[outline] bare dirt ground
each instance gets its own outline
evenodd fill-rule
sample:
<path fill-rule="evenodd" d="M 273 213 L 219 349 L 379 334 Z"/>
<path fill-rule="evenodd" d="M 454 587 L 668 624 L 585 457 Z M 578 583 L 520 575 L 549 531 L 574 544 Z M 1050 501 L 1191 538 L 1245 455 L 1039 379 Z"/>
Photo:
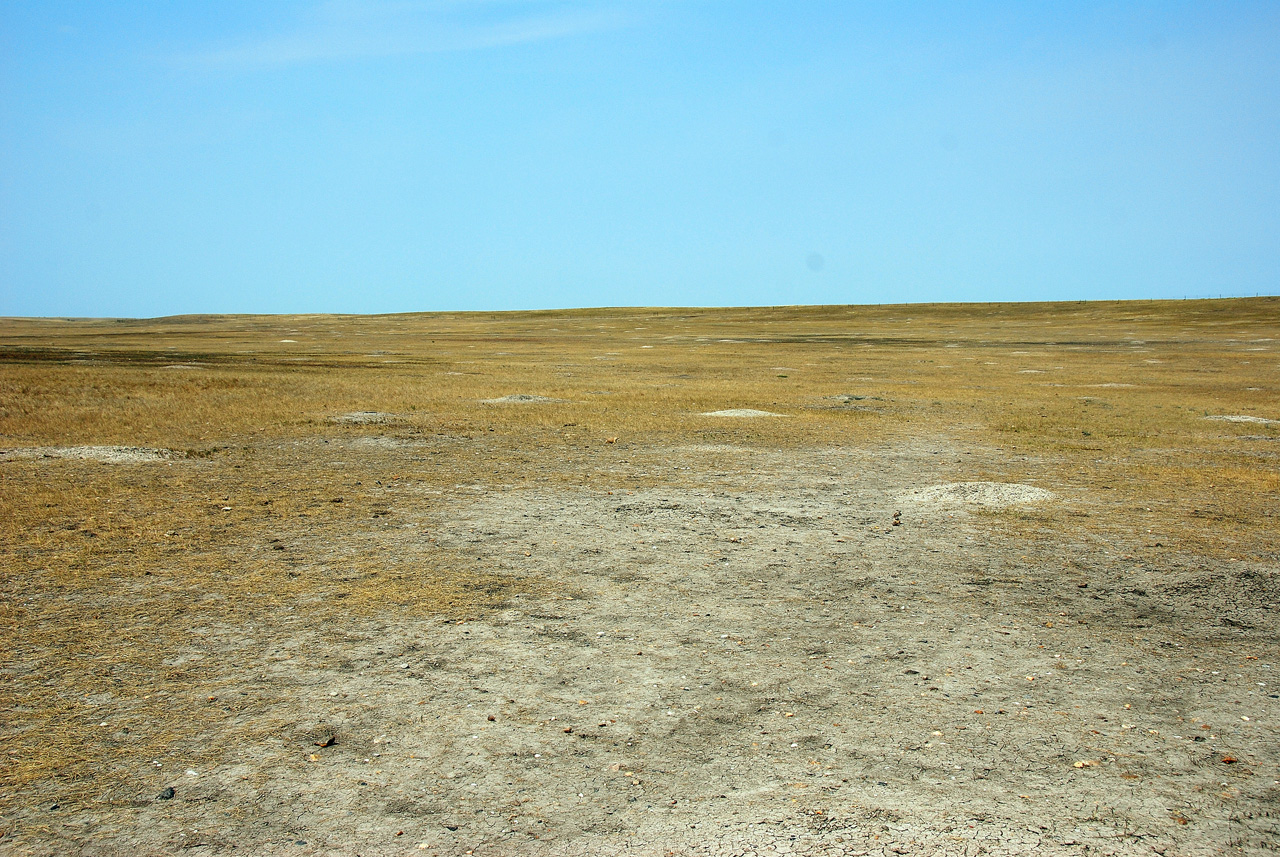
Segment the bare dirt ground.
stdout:
<path fill-rule="evenodd" d="M 952 308 L 881 308 L 846 337 L 838 319 L 795 311 L 745 311 L 738 322 L 649 310 L 640 335 L 565 340 L 571 326 L 633 328 L 633 316 L 387 317 L 376 354 L 308 343 L 304 319 L 200 320 L 172 357 L 173 321 L 139 322 L 123 342 L 106 323 L 5 322 L 0 467 L 4 512 L 4 719 L 0 726 L 0 854 L 524 855 L 1257 854 L 1280 851 L 1280 698 L 1276 511 L 1280 506 L 1277 303 L 1202 304 L 1048 308 L 1014 326 Z M 247 332 L 295 351 L 242 359 Z M 359 323 L 325 320 L 326 329 L 352 338 Z"/>

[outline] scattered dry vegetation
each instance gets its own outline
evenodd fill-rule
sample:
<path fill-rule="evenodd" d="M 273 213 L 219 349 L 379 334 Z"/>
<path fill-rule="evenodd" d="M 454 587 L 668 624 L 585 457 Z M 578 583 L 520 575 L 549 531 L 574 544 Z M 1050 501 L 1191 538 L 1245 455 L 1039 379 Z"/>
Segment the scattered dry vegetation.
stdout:
<path fill-rule="evenodd" d="M 730 444 L 774 450 L 845 448 L 946 437 L 955 447 L 996 447 L 1004 458 L 948 464 L 954 479 L 1024 482 L 1102 498 L 1087 515 L 1067 506 L 992 514 L 992 520 L 1033 540 L 1069 530 L 1131 546 L 1138 557 L 1168 552 L 1275 563 L 1280 532 L 1280 299 L 1181 302 L 784 308 L 717 310 L 619 309 L 531 313 L 0 321 L 0 598 L 6 653 L 0 684 L 0 813 L 36 795 L 70 804 L 102 798 L 142 760 L 163 759 L 169 747 L 221 729 L 237 712 L 219 698 L 226 667 L 211 660 L 174 662 L 171 640 L 228 626 L 342 622 L 346 617 L 473 616 L 503 605 L 517 592 L 539 592 L 546 582 L 512 569 L 480 568 L 445 548 L 388 549 L 394 491 L 444 496 L 475 487 L 570 485 L 606 489 L 673 485 L 687 479 L 678 450 L 689 444 Z M 75 445 L 162 449 L 167 460 L 131 467 L 45 456 Z M 117 699 L 139 728 L 105 735 L 87 700 Z M 712 419 L 704 411 L 752 407 L 786 415 L 787 419 Z M 488 404 L 511 394 L 539 395 L 559 402 Z M 236 728 L 268 732 L 282 725 L 266 716 Z M 368 453 L 414 443 L 416 456 Z M 1262 421 L 1213 421 L 1213 415 L 1249 415 Z"/>

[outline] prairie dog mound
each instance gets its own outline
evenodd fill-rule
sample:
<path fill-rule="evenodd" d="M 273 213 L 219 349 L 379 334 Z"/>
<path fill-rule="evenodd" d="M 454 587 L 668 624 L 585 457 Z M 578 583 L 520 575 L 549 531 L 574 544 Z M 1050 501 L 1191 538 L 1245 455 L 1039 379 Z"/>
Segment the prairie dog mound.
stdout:
<path fill-rule="evenodd" d="M 702 413 L 701 416 L 726 417 L 744 418 L 767 417 L 785 417 L 789 415 L 775 413 L 762 410 L 743 408 L 736 408 Z"/>
<path fill-rule="evenodd" d="M 1269 419 L 1250 415 L 1211 415 L 1204 418 L 1210 420 L 1243 423 L 1251 423 L 1269 425 L 1280 425 L 1280 420 Z"/>
<path fill-rule="evenodd" d="M 1049 491 L 1035 486 L 1017 483 L 983 482 L 960 482 L 933 486 L 923 489 L 906 499 L 922 505 L 935 506 L 974 506 L 982 508 L 993 509 L 1044 502 L 1054 499 L 1056 495 Z"/>
<path fill-rule="evenodd" d="M 563 402 L 567 400 L 528 394 L 513 394 L 497 398 L 481 400 L 484 404 L 533 404 Z"/>
<path fill-rule="evenodd" d="M 161 449 L 117 446 L 77 446 L 73 447 L 33 447 L 13 449 L 0 451 L 0 460 L 65 459 L 90 460 L 111 464 L 143 463 L 169 460 L 174 457 L 170 451 Z"/>
<path fill-rule="evenodd" d="M 397 415 L 383 412 L 365 411 L 360 411 L 343 414 L 332 418 L 333 423 L 351 425 L 363 425 L 384 424 L 398 420 Z"/>

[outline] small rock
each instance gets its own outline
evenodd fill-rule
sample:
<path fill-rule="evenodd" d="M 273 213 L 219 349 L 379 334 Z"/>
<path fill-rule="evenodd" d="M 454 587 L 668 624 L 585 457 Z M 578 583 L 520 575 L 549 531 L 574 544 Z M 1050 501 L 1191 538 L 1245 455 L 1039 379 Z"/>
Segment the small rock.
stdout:
<path fill-rule="evenodd" d="M 170 800 L 174 798 L 176 793 L 174 787 L 165 787 L 157 796 L 156 800 Z"/>

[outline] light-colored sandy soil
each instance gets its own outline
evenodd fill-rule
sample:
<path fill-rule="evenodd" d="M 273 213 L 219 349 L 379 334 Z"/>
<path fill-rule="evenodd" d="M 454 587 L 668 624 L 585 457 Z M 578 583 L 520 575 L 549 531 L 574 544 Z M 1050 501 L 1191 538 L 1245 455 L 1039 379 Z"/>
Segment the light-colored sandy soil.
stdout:
<path fill-rule="evenodd" d="M 721 444 L 625 452 L 614 489 L 370 486 L 388 513 L 321 551 L 336 567 L 355 541 L 389 554 L 447 550 L 483 566 L 552 582 L 541 594 L 518 595 L 490 618 L 469 622 L 356 620 L 317 626 L 297 611 L 245 626 L 194 623 L 184 638 L 160 640 L 170 664 L 216 659 L 219 678 L 190 692 L 226 709 L 227 728 L 198 736 L 197 742 L 231 742 L 245 716 L 281 724 L 268 738 L 227 750 L 221 765 L 188 767 L 181 745 L 163 759 L 139 759 L 131 785 L 68 817 L 49 806 L 26 806 L 23 822 L 46 824 L 44 837 L 8 840 L 7 853 L 480 854 L 1261 854 L 1277 844 L 1276 579 L 1271 569 L 1207 567 L 1190 557 L 1170 557 L 1160 567 L 1132 560 L 1125 545 L 1005 536 L 998 507 L 1052 503 L 1080 515 L 1110 514 L 1106 499 L 1015 484 L 951 482 L 957 459 L 1000 455 L 993 449 L 957 449 L 938 439 L 907 447 L 815 450 L 801 454 Z M 439 443 L 388 438 L 275 449 L 282 458 L 332 456 L 357 474 L 368 456 L 407 463 Z M 670 488 L 628 488 L 627 468 L 683 474 Z M 306 529 L 278 521 L 261 534 L 301 551 Z M 98 699 L 107 733 L 129 718 L 108 699 Z"/>
<path fill-rule="evenodd" d="M 600 855 L 1265 855 L 1280 850 L 1280 472 L 1280 298 L 1242 301 L 1110 304 L 634 310 L 359 317 L 211 317 L 150 320 L 0 320 L 0 855 L 401 855 L 546 857 Z"/>

